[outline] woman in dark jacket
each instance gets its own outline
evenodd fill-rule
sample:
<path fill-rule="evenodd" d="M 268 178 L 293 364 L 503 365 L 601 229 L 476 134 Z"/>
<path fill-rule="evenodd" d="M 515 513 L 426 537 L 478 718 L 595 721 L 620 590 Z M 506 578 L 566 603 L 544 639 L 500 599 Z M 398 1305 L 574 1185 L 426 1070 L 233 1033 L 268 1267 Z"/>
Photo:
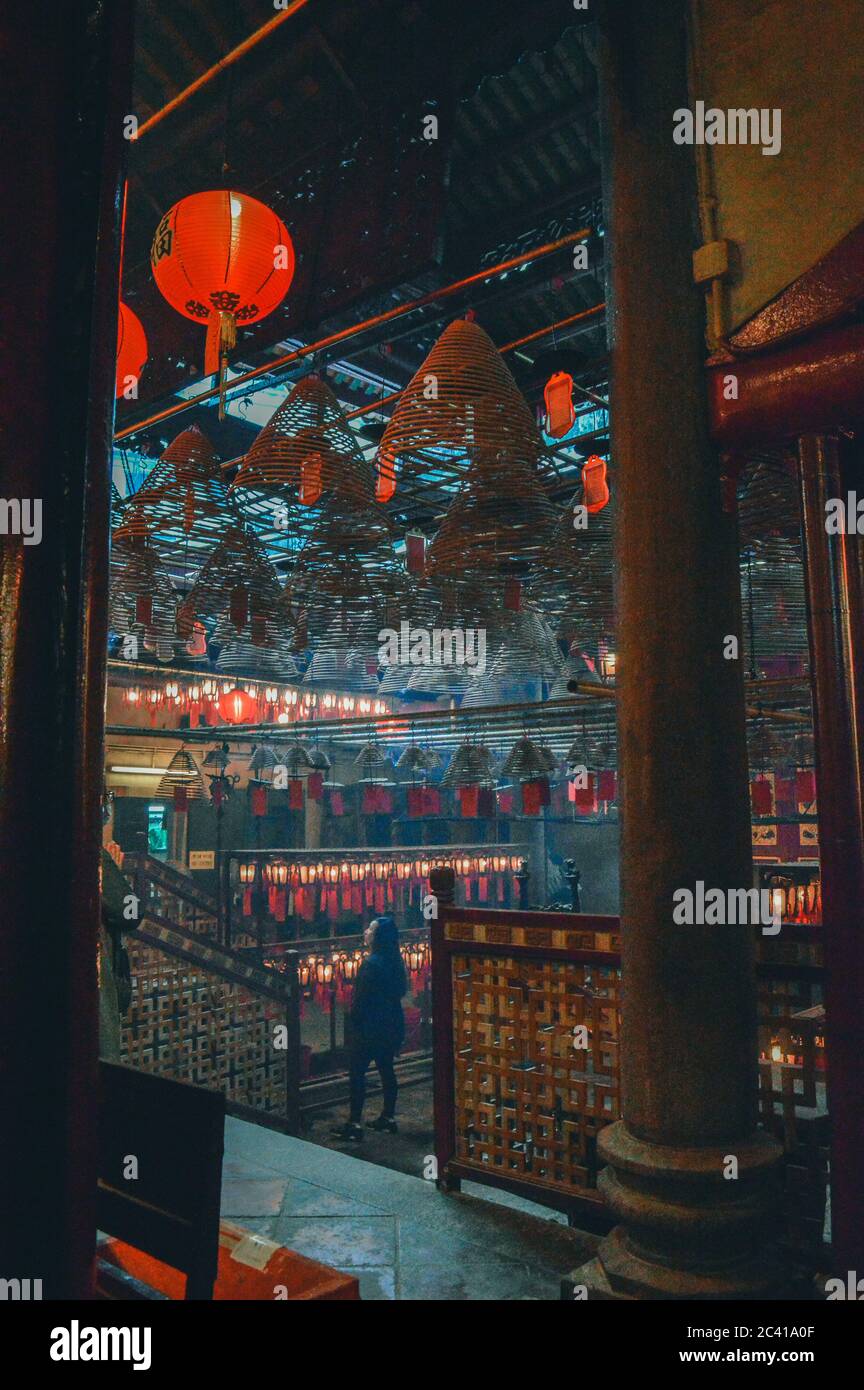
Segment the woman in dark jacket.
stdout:
<path fill-rule="evenodd" d="M 369 954 L 360 967 L 355 982 L 349 1029 L 349 1074 L 350 1118 L 339 1136 L 355 1141 L 363 1139 L 362 1118 L 366 1088 L 366 1072 L 371 1062 L 375 1061 L 381 1080 L 383 1099 L 382 1115 L 368 1127 L 377 1131 L 398 1132 L 394 1116 L 397 1093 L 394 1059 L 404 1039 L 405 1027 L 401 1001 L 407 989 L 407 977 L 398 944 L 398 932 L 392 916 L 381 916 L 370 924 L 365 939 Z"/>

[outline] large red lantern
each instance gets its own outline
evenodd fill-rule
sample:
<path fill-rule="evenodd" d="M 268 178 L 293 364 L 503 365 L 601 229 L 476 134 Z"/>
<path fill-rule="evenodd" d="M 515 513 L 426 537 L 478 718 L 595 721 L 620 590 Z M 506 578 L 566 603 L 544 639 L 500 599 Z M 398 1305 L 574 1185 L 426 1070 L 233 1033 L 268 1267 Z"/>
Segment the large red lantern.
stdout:
<path fill-rule="evenodd" d="M 220 370 L 220 388 L 224 395 L 228 351 L 236 344 L 236 324 L 250 324 L 267 316 L 281 303 L 292 281 L 295 267 L 294 249 L 286 226 L 272 210 L 256 199 L 231 190 L 214 190 L 188 195 L 173 206 L 157 226 L 151 250 L 151 264 L 155 281 L 166 300 L 181 314 L 207 326 L 205 372 Z"/>
<path fill-rule="evenodd" d="M 257 710 L 257 705 L 255 699 L 242 689 L 237 687 L 229 691 L 222 693 L 218 701 L 218 709 L 223 720 L 230 724 L 246 724 L 252 722 Z"/>
<path fill-rule="evenodd" d="M 134 386 L 133 397 L 137 396 L 137 383 L 148 357 L 147 339 L 142 325 L 136 314 L 121 300 L 119 305 L 115 384 L 115 397 L 119 397 Z"/>

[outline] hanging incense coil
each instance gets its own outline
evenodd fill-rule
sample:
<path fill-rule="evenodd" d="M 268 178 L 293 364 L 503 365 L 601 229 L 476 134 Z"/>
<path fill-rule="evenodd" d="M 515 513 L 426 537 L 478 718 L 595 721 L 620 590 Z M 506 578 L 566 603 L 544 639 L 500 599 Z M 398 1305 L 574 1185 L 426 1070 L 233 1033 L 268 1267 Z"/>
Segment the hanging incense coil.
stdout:
<path fill-rule="evenodd" d="M 276 757 L 276 766 L 283 765 L 288 769 L 289 775 L 293 778 L 306 774 L 314 769 L 306 746 L 298 740 L 290 740 L 273 746 Z"/>
<path fill-rule="evenodd" d="M 273 676 L 285 682 L 300 678 L 292 653 L 295 641 L 295 631 L 277 574 L 259 542 L 239 525 L 229 527 L 204 564 L 178 613 L 178 630 L 183 636 L 196 620 L 216 620 L 213 640 L 223 645 L 216 666 L 220 671 Z"/>
<path fill-rule="evenodd" d="M 163 453 L 142 486 L 134 496 L 135 505 L 140 508 L 152 536 L 159 545 L 175 553 L 182 548 L 191 548 L 193 552 L 217 543 L 226 524 L 237 523 L 239 516 L 230 498 L 213 448 L 200 430 L 194 426 L 180 433 Z"/>
<path fill-rule="evenodd" d="M 354 760 L 354 766 L 361 770 L 363 780 L 371 778 L 379 780 L 383 773 L 392 771 L 392 765 L 377 743 L 370 741 L 363 746 Z"/>
<path fill-rule="evenodd" d="M 460 453 L 472 458 L 479 450 L 508 459 L 537 462 L 545 451 L 536 422 L 509 369 L 486 333 L 478 324 L 460 318 L 447 326 L 403 393 L 383 434 L 378 456 L 379 473 L 396 476 L 398 481 L 421 478 L 429 473 L 430 461 Z"/>
<path fill-rule="evenodd" d="M 454 752 L 442 778 L 440 786 L 447 788 L 454 788 L 467 785 L 475 785 L 492 786 L 495 780 L 493 753 L 485 745 L 465 740 Z"/>
<path fill-rule="evenodd" d="M 147 524 L 139 508 L 133 507 L 127 514 L 125 521 L 113 533 L 111 546 L 109 592 L 109 626 L 117 635 L 138 637 L 145 650 L 156 654 L 160 660 L 170 660 L 175 653 L 177 597 L 169 576 L 149 538 Z"/>
<path fill-rule="evenodd" d="M 514 744 L 501 769 L 501 773 L 525 780 L 547 776 L 557 770 L 557 761 L 551 750 L 524 735 Z"/>
<path fill-rule="evenodd" d="M 567 699 L 573 694 L 568 688 L 570 681 L 577 681 L 581 683 L 600 686 L 602 682 L 596 672 L 589 667 L 583 655 L 574 642 L 551 688 L 549 699 Z"/>
<path fill-rule="evenodd" d="M 426 775 L 439 767 L 441 762 L 440 755 L 433 749 L 413 744 L 403 750 L 396 764 L 397 770 L 401 772 L 420 773 Z"/>
<path fill-rule="evenodd" d="M 201 773 L 193 757 L 184 748 L 175 753 L 157 786 L 156 795 L 160 799 L 173 797 L 176 789 L 185 789 L 187 800 L 199 800 L 205 796 L 206 790 Z"/>
<path fill-rule="evenodd" d="M 329 772 L 332 768 L 332 762 L 329 756 L 320 747 L 316 746 L 309 747 L 307 744 L 307 753 L 311 769 L 325 773 Z"/>
<path fill-rule="evenodd" d="M 527 575 L 541 569 L 559 572 L 559 561 L 547 543 L 561 516 L 547 497 L 539 475 L 532 463 L 483 450 L 473 458 L 465 478 L 447 511 L 427 554 L 426 573 L 431 577 L 471 575 L 488 579 L 492 575 L 516 574 Z"/>
<path fill-rule="evenodd" d="M 279 764 L 279 757 L 274 747 L 268 744 L 257 744 L 253 750 L 249 763 L 249 772 L 259 779 L 262 773 L 269 770 Z"/>
<path fill-rule="evenodd" d="M 295 607 L 303 610 L 311 639 L 319 638 L 341 626 L 347 644 L 354 646 L 378 645 L 377 634 L 393 618 L 401 597 L 406 591 L 406 576 L 397 562 L 393 548 L 393 532 L 385 512 L 373 504 L 357 507 L 351 500 L 336 494 L 317 518 L 299 552 L 289 580 L 288 592 Z"/>
<path fill-rule="evenodd" d="M 374 473 L 361 452 L 354 434 L 334 393 L 320 377 L 311 374 L 295 384 L 250 447 L 232 484 L 232 490 L 292 489 L 301 505 L 315 505 L 324 494 L 336 492 L 359 503 L 371 503 L 374 493 Z"/>

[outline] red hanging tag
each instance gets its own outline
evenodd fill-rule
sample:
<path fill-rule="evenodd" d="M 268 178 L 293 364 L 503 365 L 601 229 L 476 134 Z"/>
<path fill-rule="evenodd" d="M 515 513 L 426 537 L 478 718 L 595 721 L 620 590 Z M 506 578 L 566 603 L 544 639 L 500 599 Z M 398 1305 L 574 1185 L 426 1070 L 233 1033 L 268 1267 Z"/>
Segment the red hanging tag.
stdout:
<path fill-rule="evenodd" d="M 289 798 L 289 810 L 302 810 L 304 805 L 303 788 L 303 784 L 301 779 L 291 779 L 288 784 Z"/>
<path fill-rule="evenodd" d="M 311 772 L 307 780 L 307 786 L 308 796 L 311 801 L 317 802 L 323 800 L 323 774 L 320 772 Z"/>
<path fill-rule="evenodd" d="M 268 807 L 267 788 L 262 786 L 256 786 L 252 788 L 251 799 L 251 812 L 254 817 L 262 817 L 267 815 Z"/>
<path fill-rule="evenodd" d="M 493 817 L 495 813 L 495 793 L 493 788 L 489 787 L 481 787 L 478 791 L 478 807 L 477 814 L 481 817 Z"/>
<path fill-rule="evenodd" d="M 423 805 L 424 799 L 422 787 L 409 787 L 407 790 L 407 813 L 410 818 L 415 818 L 423 815 Z"/>
<path fill-rule="evenodd" d="M 773 806 L 772 786 L 768 779 L 755 779 L 750 785 L 752 813 L 756 816 L 766 816 L 771 814 Z"/>
<path fill-rule="evenodd" d="M 570 374 L 560 371 L 555 373 L 549 378 L 544 391 L 544 398 L 546 409 L 546 433 L 555 438 L 561 438 L 569 432 L 575 421 L 575 411 L 572 400 L 573 386 L 573 379 Z"/>
<path fill-rule="evenodd" d="M 597 793 L 599 801 L 613 802 L 616 798 L 617 792 L 617 781 L 615 772 L 610 770 L 600 771 L 598 776 Z"/>
<path fill-rule="evenodd" d="M 300 486 L 297 500 L 304 506 L 313 506 L 319 499 L 322 492 L 322 471 L 324 463 L 323 456 L 319 453 L 313 453 L 302 460 L 300 470 Z"/>
<path fill-rule="evenodd" d="M 136 620 L 137 623 L 148 627 L 152 624 L 153 618 L 153 602 L 152 597 L 145 595 L 137 595 L 135 604 Z"/>
<path fill-rule="evenodd" d="M 796 798 L 799 803 L 809 805 L 816 799 L 816 784 L 814 772 L 810 770 L 800 769 L 796 772 Z"/>
<path fill-rule="evenodd" d="M 422 813 L 425 815 L 436 816 L 440 814 L 441 808 L 441 797 L 440 792 L 437 788 L 431 787 L 424 787 L 422 790 Z"/>
<path fill-rule="evenodd" d="M 242 629 L 247 623 L 249 610 L 247 589 L 243 586 L 237 586 L 231 592 L 229 602 L 229 617 L 236 630 Z"/>
<path fill-rule="evenodd" d="M 175 811 L 184 812 L 188 810 L 188 792 L 186 787 L 182 786 L 175 786 L 173 792 L 173 801 Z"/>
<path fill-rule="evenodd" d="M 341 791 L 333 791 L 330 794 L 330 814 L 337 817 L 344 815 L 345 811 L 344 804 L 344 799 Z"/>
<path fill-rule="evenodd" d="M 579 787 L 574 781 L 570 781 L 568 787 L 568 799 L 580 813 L 592 813 L 597 811 L 598 807 L 595 786 L 595 778 L 593 773 L 588 773 L 586 787 Z"/>
<path fill-rule="evenodd" d="M 460 803 L 461 815 L 466 818 L 472 818 L 478 816 L 479 794 L 480 788 L 476 785 L 469 785 L 458 788 L 458 795 Z"/>
<path fill-rule="evenodd" d="M 425 567 L 425 537 L 422 533 L 408 532 L 405 537 L 406 553 L 406 570 L 412 574 L 423 574 Z"/>
<path fill-rule="evenodd" d="M 522 585 L 520 580 L 511 576 L 506 578 L 504 584 L 504 596 L 503 600 L 504 608 L 509 611 L 516 612 L 521 611 L 521 607 Z"/>
<path fill-rule="evenodd" d="M 598 455 L 591 455 L 582 466 L 583 504 L 589 514 L 594 514 L 602 510 L 608 504 L 610 495 L 606 478 L 607 466 L 605 461 Z"/>
<path fill-rule="evenodd" d="M 375 813 L 377 805 L 377 788 L 368 784 L 363 787 L 361 807 L 362 814 L 366 815 L 370 815 Z"/>
<path fill-rule="evenodd" d="M 251 641 L 253 645 L 263 647 L 267 645 L 267 627 L 266 618 L 260 614 L 253 614 L 251 621 Z"/>

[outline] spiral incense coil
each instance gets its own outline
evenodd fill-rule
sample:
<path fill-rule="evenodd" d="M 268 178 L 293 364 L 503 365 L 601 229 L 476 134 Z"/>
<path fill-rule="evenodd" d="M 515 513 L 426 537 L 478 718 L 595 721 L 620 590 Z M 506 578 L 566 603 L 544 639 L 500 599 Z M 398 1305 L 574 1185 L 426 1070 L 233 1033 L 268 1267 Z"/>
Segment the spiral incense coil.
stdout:
<path fill-rule="evenodd" d="M 377 633 L 393 613 L 393 605 L 406 590 L 406 575 L 397 562 L 393 548 L 393 532 L 385 512 L 371 503 L 360 507 L 337 492 L 319 514 L 299 552 L 289 581 L 291 601 L 304 612 L 310 636 L 314 639 L 332 631 L 335 621 L 341 622 L 349 642 L 358 644 L 358 627 L 362 625 L 377 645 Z"/>
<path fill-rule="evenodd" d="M 553 753 L 546 747 L 525 736 L 516 741 L 501 768 L 502 774 L 526 780 L 547 776 L 557 771 L 557 761 Z"/>
<path fill-rule="evenodd" d="M 528 574 L 539 569 L 559 570 L 559 562 L 547 543 L 561 516 L 548 498 L 534 465 L 485 450 L 476 453 L 458 492 L 447 511 L 427 554 L 426 573 L 433 578 L 450 575 L 486 577 L 496 574 Z"/>
<path fill-rule="evenodd" d="M 477 323 L 459 319 L 447 326 L 403 393 L 383 434 L 379 450 L 379 472 L 397 476 L 397 484 L 429 474 L 430 460 L 458 453 L 473 457 L 481 451 L 530 464 L 544 456 L 544 445 L 534 418 L 513 377 L 488 335 Z"/>
<path fill-rule="evenodd" d="M 201 773 L 193 757 L 184 748 L 175 753 L 157 786 L 155 795 L 161 799 L 172 797 L 177 789 L 185 789 L 187 800 L 200 800 L 205 796 L 206 790 Z"/>
<path fill-rule="evenodd" d="M 404 749 L 396 764 L 397 770 L 401 772 L 420 773 L 426 774 L 437 769 L 440 765 L 441 759 L 439 754 L 433 749 L 413 744 Z"/>
<path fill-rule="evenodd" d="M 149 540 L 147 524 L 139 508 L 128 511 L 125 522 L 112 535 L 109 580 L 109 626 L 116 634 L 123 636 L 132 635 L 142 640 L 145 651 L 155 652 L 162 661 L 173 657 L 177 643 L 176 619 L 177 597 L 170 578 L 156 550 Z"/>
<path fill-rule="evenodd" d="M 292 651 L 292 637 L 283 633 L 277 633 L 270 636 L 267 646 L 257 645 L 247 638 L 230 638 L 222 647 L 216 662 L 216 669 L 219 673 L 254 678 L 271 678 L 281 681 L 297 682 L 300 676 Z"/>
<path fill-rule="evenodd" d="M 238 522 L 239 516 L 228 494 L 216 456 L 208 440 L 197 427 L 193 426 L 179 434 L 163 453 L 143 485 L 134 496 L 134 504 L 140 508 L 152 535 L 158 543 L 175 551 L 182 546 L 192 546 L 197 549 L 217 542 L 226 524 Z"/>
<path fill-rule="evenodd" d="M 311 375 L 296 383 L 251 445 L 232 484 L 232 488 L 254 490 L 293 489 L 302 505 L 314 505 L 325 494 L 337 492 L 360 503 L 371 502 L 374 494 L 374 471 L 364 457 L 334 393 L 320 377 Z"/>
<path fill-rule="evenodd" d="M 442 788 L 454 788 L 470 785 L 493 786 L 495 779 L 493 754 L 485 745 L 465 740 L 454 752 L 440 783 Z"/>

